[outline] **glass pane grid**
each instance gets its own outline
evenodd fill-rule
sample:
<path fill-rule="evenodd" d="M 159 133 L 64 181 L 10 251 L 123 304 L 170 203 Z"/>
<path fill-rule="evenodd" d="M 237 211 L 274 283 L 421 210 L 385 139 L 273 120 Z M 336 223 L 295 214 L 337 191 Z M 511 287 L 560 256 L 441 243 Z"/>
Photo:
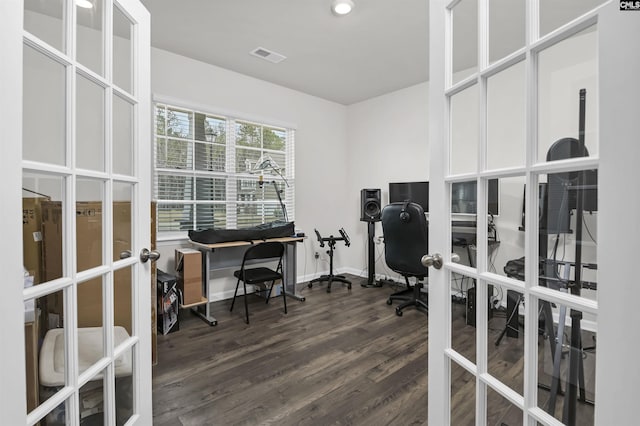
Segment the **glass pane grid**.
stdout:
<path fill-rule="evenodd" d="M 194 193 L 194 178 L 191 176 L 169 175 L 157 175 L 157 196 L 158 200 L 192 200 Z"/>
<path fill-rule="evenodd" d="M 196 204 L 196 218 L 195 229 L 227 229 L 227 221 L 226 216 L 227 206 L 224 204 Z"/>
<path fill-rule="evenodd" d="M 190 223 L 199 229 L 227 227 L 227 205 L 234 203 L 230 214 L 238 216 L 234 224 L 239 227 L 254 226 L 272 220 L 281 220 L 284 216 L 273 183 L 275 182 L 284 203 L 292 203 L 293 191 L 283 183 L 280 174 L 285 175 L 288 155 L 294 155 L 292 150 L 287 151 L 287 139 L 289 130 L 240 120 L 234 120 L 211 114 L 159 104 L 155 104 L 155 198 L 162 203 L 159 209 L 159 230 L 185 230 Z M 252 170 L 263 155 L 268 155 L 278 171 L 268 168 L 255 175 Z M 228 141 L 227 133 L 231 123 L 233 140 Z M 230 164 L 235 164 L 235 173 L 227 173 Z M 183 201 L 179 204 L 161 202 L 168 201 Z M 177 175 L 170 170 L 181 171 Z M 235 191 L 228 185 L 236 185 Z M 258 180 L 263 180 L 263 185 L 259 185 Z M 231 142 L 235 147 L 228 148 Z"/>
<path fill-rule="evenodd" d="M 196 142 L 195 147 L 195 170 L 216 171 L 224 172 L 226 163 L 226 148 L 224 145 L 220 145 L 209 143 Z"/>
<path fill-rule="evenodd" d="M 159 202 L 157 215 L 158 217 L 158 232 L 169 231 L 183 231 L 193 229 L 194 221 L 193 216 L 194 212 L 193 205 L 176 203 L 168 204 L 160 204 Z"/>

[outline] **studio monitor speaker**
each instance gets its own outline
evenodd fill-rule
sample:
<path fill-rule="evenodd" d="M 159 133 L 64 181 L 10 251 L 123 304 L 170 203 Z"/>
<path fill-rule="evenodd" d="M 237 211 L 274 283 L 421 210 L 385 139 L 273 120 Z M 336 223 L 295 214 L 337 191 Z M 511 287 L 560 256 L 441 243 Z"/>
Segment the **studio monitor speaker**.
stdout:
<path fill-rule="evenodd" d="M 379 221 L 381 216 L 381 189 L 361 189 L 361 221 L 374 222 Z"/>

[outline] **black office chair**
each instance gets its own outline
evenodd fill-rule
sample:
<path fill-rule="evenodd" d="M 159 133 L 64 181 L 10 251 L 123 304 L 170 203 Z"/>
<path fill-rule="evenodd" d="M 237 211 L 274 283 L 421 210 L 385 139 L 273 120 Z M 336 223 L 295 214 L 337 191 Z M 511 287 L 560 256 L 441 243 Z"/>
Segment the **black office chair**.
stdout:
<path fill-rule="evenodd" d="M 402 302 L 396 308 L 396 315 L 401 316 L 405 307 L 414 306 L 419 310 L 426 313 L 428 310 L 427 295 L 421 295 L 422 282 L 428 275 L 428 268 L 422 265 L 421 258 L 428 253 L 428 225 L 422 206 L 408 201 L 400 203 L 393 203 L 384 207 L 381 216 L 385 247 L 385 261 L 390 268 L 404 277 L 407 285 L 407 289 L 390 295 L 387 304 L 391 305 L 394 299 Z M 409 282 L 409 277 L 416 277 L 416 282 L 412 287 Z"/>
<path fill-rule="evenodd" d="M 249 315 L 247 301 L 247 284 L 253 285 L 266 283 L 270 281 L 271 285 L 267 288 L 261 290 L 256 287 L 256 293 L 267 291 L 266 300 L 268 304 L 275 281 L 279 280 L 283 283 L 282 296 L 284 304 L 284 312 L 287 313 L 286 296 L 284 289 L 284 282 L 282 272 L 282 259 L 284 252 L 284 245 L 280 242 L 264 242 L 252 246 L 245 251 L 241 269 L 234 272 L 234 276 L 238 279 L 230 311 L 233 311 L 233 309 L 240 281 L 243 281 L 244 293 L 244 300 L 246 319 L 246 323 L 249 324 Z M 277 260 L 278 264 L 275 270 L 265 267 L 248 268 L 248 261 L 253 260 Z"/>

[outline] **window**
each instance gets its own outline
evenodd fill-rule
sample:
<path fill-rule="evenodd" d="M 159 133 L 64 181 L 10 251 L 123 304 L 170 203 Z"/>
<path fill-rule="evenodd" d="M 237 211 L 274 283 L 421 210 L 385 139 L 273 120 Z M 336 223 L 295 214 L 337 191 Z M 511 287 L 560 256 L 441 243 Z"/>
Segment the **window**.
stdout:
<path fill-rule="evenodd" d="M 294 190 L 294 130 L 157 103 L 155 107 L 155 139 L 154 198 L 157 203 L 157 228 L 159 233 L 165 233 L 195 229 L 232 229 L 253 226 L 268 222 L 287 219 L 293 222 Z M 270 166 L 260 172 L 253 171 L 266 160 Z"/>

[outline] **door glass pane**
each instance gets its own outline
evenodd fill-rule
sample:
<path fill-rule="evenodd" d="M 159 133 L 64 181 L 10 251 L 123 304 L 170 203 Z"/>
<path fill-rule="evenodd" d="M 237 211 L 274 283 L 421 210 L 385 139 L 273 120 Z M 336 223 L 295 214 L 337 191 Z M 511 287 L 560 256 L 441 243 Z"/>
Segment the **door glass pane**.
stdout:
<path fill-rule="evenodd" d="M 133 191 L 133 185 L 128 183 L 113 182 L 113 260 L 116 261 L 133 255 L 132 251 L 132 218 L 131 203 Z"/>
<path fill-rule="evenodd" d="M 133 376 L 135 369 L 134 367 L 129 371 L 125 371 L 119 372 L 117 367 L 116 370 L 116 376 L 115 383 L 116 389 L 115 398 L 116 420 L 116 425 L 121 426 L 125 424 L 133 414 L 134 401 L 133 384 Z M 133 359 L 131 351 L 129 350 L 120 358 L 116 361 L 116 365 L 120 362 L 125 362 L 124 359 L 127 358 L 127 363 L 131 365 Z"/>
<path fill-rule="evenodd" d="M 133 175 L 133 165 L 134 157 L 133 153 L 134 133 L 134 106 L 130 103 L 117 95 L 113 95 L 113 156 L 112 160 L 113 164 L 113 172 L 118 174 L 129 175 Z"/>
<path fill-rule="evenodd" d="M 132 280 L 133 266 L 128 266 L 114 271 L 114 324 L 122 329 L 121 331 L 127 333 L 127 335 L 132 335 L 132 312 L 133 307 L 132 302 Z"/>
<path fill-rule="evenodd" d="M 606 2 L 606 0 L 540 0 L 540 35 L 543 36 L 569 22 L 592 10 L 596 7 Z"/>
<path fill-rule="evenodd" d="M 517 426 L 523 424 L 523 413 L 521 409 L 512 404 L 489 386 L 487 386 L 487 425 L 500 425 Z"/>
<path fill-rule="evenodd" d="M 541 176 L 540 188 L 541 192 L 540 208 L 539 253 L 542 260 L 539 269 L 540 276 L 539 285 L 591 299 L 596 299 L 597 273 L 597 169 L 573 172 L 557 173 Z"/>
<path fill-rule="evenodd" d="M 101 276 L 86 281 L 78 283 L 77 292 L 77 300 L 78 304 L 77 309 L 77 319 L 79 328 L 99 327 L 103 327 L 103 312 L 104 308 L 103 291 L 103 286 L 107 276 Z M 98 332 L 100 341 L 102 341 L 100 332 Z"/>
<path fill-rule="evenodd" d="M 450 170 L 452 174 L 468 173 L 477 171 L 478 164 L 478 146 L 479 142 L 478 133 L 479 129 L 478 125 L 479 121 L 478 104 L 478 87 L 475 85 L 451 96 L 451 139 Z"/>
<path fill-rule="evenodd" d="M 64 183 L 63 178 L 50 175 L 25 172 L 22 179 L 23 227 L 23 264 L 28 273 L 33 277 L 33 283 L 37 284 L 63 277 L 63 244 L 64 220 L 61 201 L 64 193 Z"/>
<path fill-rule="evenodd" d="M 78 272 L 99 266 L 103 263 L 103 208 L 104 186 L 102 181 L 92 179 L 78 178 L 76 183 L 77 195 L 79 201 L 76 204 L 76 230 L 77 252 L 77 268 Z"/>
<path fill-rule="evenodd" d="M 65 67 L 59 63 L 30 47 L 25 45 L 24 49 L 23 92 L 23 159 L 28 160 L 60 165 L 64 165 L 66 161 L 66 132 L 65 128 L 66 116 L 66 88 Z"/>
<path fill-rule="evenodd" d="M 451 314 L 451 348 L 458 352 L 469 360 L 475 363 L 476 359 L 476 315 L 475 286 L 473 280 L 469 277 L 458 274 L 452 273 L 451 280 L 451 293 L 452 297 Z"/>
<path fill-rule="evenodd" d="M 85 77 L 80 74 L 77 75 L 76 92 L 77 99 L 76 114 L 76 163 L 79 168 L 101 171 L 105 171 L 105 163 L 104 159 L 105 147 L 104 99 L 105 94 L 104 88 Z"/>
<path fill-rule="evenodd" d="M 24 29 L 60 51 L 66 52 L 64 33 L 64 28 L 65 22 L 64 15 L 65 11 L 64 4 L 64 0 L 49 0 L 45 1 L 39 0 L 24 0 Z"/>
<path fill-rule="evenodd" d="M 456 238 L 462 240 L 461 242 L 475 243 L 475 229 L 457 229 L 460 228 L 475 228 L 477 209 L 478 204 L 477 197 L 477 183 L 475 180 L 465 181 L 452 183 L 451 188 L 451 197 L 452 227 L 454 242 L 457 244 Z M 471 237 L 465 234 L 473 234 Z M 469 266 L 475 266 L 470 263 Z"/>
<path fill-rule="evenodd" d="M 65 363 L 64 356 L 66 345 L 63 326 L 64 296 L 63 289 L 54 293 L 38 298 L 25 301 L 25 345 L 27 413 L 31 411 L 47 400 L 65 385 Z M 30 285 L 31 276 L 25 276 L 25 287 Z"/>
<path fill-rule="evenodd" d="M 126 91 L 132 94 L 133 86 L 132 37 L 133 25 L 119 7 L 114 4 L 113 11 L 113 78 L 114 84 Z"/>
<path fill-rule="evenodd" d="M 597 28 L 593 26 L 540 52 L 538 62 L 538 162 L 558 160 L 557 153 L 550 152 L 552 145 L 565 138 L 579 138 L 580 89 L 586 89 L 585 137 L 586 155 L 597 156 L 599 151 L 597 106 L 598 102 L 597 67 Z"/>
<path fill-rule="evenodd" d="M 71 424 L 71 419 L 68 414 L 68 409 L 67 409 L 70 405 L 70 399 L 68 399 L 59 405 L 46 415 L 43 422 L 40 423 L 49 426 L 63 426 Z M 46 392 L 51 392 L 48 388 Z M 52 396 L 53 394 L 49 395 Z"/>
<path fill-rule="evenodd" d="M 452 50 L 452 80 L 453 84 L 463 80 L 468 77 L 477 72 L 478 62 L 478 12 L 476 0 L 462 0 L 452 10 L 453 31 Z"/>
<path fill-rule="evenodd" d="M 475 376 L 453 361 L 450 361 L 451 375 L 450 374 L 451 416 L 451 425 L 471 426 L 475 425 L 476 382 Z"/>
<path fill-rule="evenodd" d="M 525 0 L 489 0 L 489 63 L 493 63 L 504 57 L 525 46 Z"/>
<path fill-rule="evenodd" d="M 577 311 L 564 306 L 541 300 L 537 303 L 541 314 L 539 323 L 543 329 L 539 334 L 538 345 L 538 406 L 566 424 L 594 425 L 596 342 L 597 321 L 595 316 Z"/>
<path fill-rule="evenodd" d="M 101 424 L 107 424 L 105 416 L 105 404 L 106 402 L 104 397 L 105 389 L 104 377 L 106 372 L 103 371 L 82 386 L 79 391 L 79 401 L 80 425 Z"/>
<path fill-rule="evenodd" d="M 89 9 L 81 6 L 76 7 L 77 15 L 77 34 L 76 53 L 78 62 L 100 75 L 104 76 L 104 23 L 103 0 L 87 0 L 93 5 Z"/>
<path fill-rule="evenodd" d="M 490 288 L 490 295 L 491 308 L 488 325 L 488 362 L 487 369 L 490 374 L 521 395 L 524 391 L 524 334 L 521 326 L 524 320 L 523 300 L 520 293 L 493 284 Z"/>
<path fill-rule="evenodd" d="M 517 176 L 508 178 L 490 179 L 488 183 L 487 204 L 491 213 L 489 217 L 488 242 L 488 272 L 519 279 L 523 277 L 524 271 L 517 268 L 520 264 L 524 265 L 524 244 L 525 240 L 523 219 L 524 181 L 524 176 Z"/>
<path fill-rule="evenodd" d="M 525 99 L 526 91 L 524 62 L 520 62 L 492 76 L 487 79 L 487 168 L 494 169 L 508 167 L 523 166 L 525 162 Z"/>

